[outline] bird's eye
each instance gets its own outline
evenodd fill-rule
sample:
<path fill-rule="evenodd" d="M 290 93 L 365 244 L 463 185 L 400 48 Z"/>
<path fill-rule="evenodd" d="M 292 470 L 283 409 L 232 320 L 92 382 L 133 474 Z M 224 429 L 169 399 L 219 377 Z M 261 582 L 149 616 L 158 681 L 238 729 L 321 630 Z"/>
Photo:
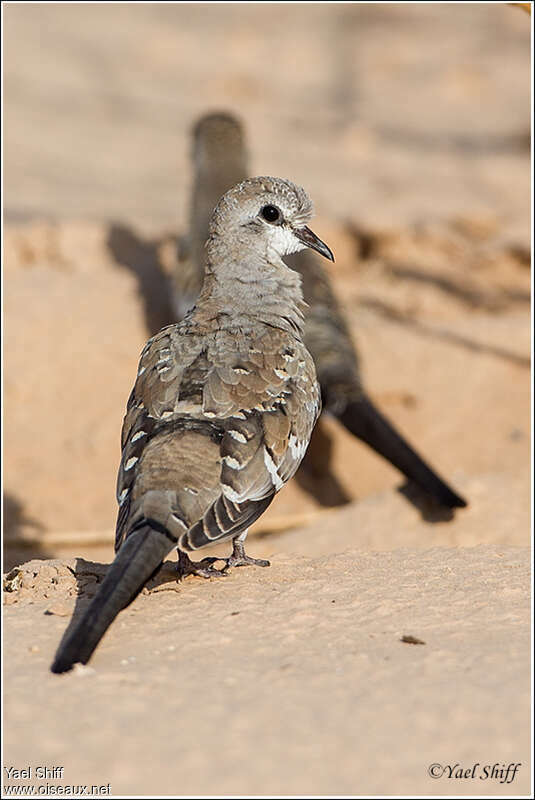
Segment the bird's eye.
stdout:
<path fill-rule="evenodd" d="M 281 222 L 281 214 L 278 208 L 272 205 L 265 205 L 261 210 L 261 214 L 264 220 L 272 224 Z"/>

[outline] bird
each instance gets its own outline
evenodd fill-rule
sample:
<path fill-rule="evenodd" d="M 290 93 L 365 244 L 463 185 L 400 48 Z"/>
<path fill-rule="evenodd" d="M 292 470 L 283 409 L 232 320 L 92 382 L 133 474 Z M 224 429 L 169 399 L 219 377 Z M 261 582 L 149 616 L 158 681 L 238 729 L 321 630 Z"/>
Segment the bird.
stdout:
<path fill-rule="evenodd" d="M 286 263 L 301 274 L 304 299 L 308 306 L 305 325 L 305 343 L 314 360 L 321 389 L 324 412 L 334 417 L 352 434 L 389 462 L 422 490 L 435 503 L 449 509 L 466 507 L 467 502 L 432 469 L 370 398 L 362 383 L 359 355 L 328 275 L 321 262 L 310 249 L 285 256 Z M 173 282 L 174 309 L 179 319 L 194 303 L 202 284 L 204 265 L 199 244 L 206 239 L 206 209 L 216 203 L 219 197 L 232 183 L 246 179 L 248 172 L 248 154 L 244 125 L 234 114 L 224 111 L 216 111 L 203 114 L 193 126 L 192 139 L 193 185 L 189 234 L 181 240 Z M 311 446 L 307 457 L 327 461 L 324 436 L 318 447 Z M 318 425 L 313 436 L 319 440 L 320 429 Z M 322 463 L 320 473 L 326 474 L 326 463 Z"/>
<path fill-rule="evenodd" d="M 257 177 L 244 180 L 223 195 L 211 216 L 205 252 L 205 277 L 197 303 L 180 322 L 165 327 L 149 340 L 142 351 L 134 387 L 129 398 L 121 434 L 122 453 L 117 482 L 118 513 L 115 544 L 116 556 L 89 607 L 60 644 L 51 668 L 53 673 L 67 672 L 77 661 L 85 665 L 115 616 L 131 602 L 173 549 L 178 549 L 178 577 L 193 574 L 209 578 L 224 575 L 233 567 L 249 565 L 270 566 L 268 561 L 247 556 L 244 544 L 250 525 L 265 511 L 277 493 L 295 473 L 305 453 L 321 407 L 321 397 L 313 360 L 303 342 L 304 310 L 300 275 L 286 265 L 281 256 L 309 247 L 334 261 L 332 250 L 306 225 L 314 212 L 311 201 L 304 189 L 283 178 Z M 230 539 L 233 551 L 228 558 L 193 561 L 188 553 Z M 218 559 L 225 563 L 220 570 L 213 565 Z"/>

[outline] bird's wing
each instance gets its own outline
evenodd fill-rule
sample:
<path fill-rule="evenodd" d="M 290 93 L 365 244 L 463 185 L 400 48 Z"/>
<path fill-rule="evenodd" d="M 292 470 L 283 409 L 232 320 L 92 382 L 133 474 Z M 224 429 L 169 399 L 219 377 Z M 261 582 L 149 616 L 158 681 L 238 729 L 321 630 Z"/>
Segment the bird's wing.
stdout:
<path fill-rule="evenodd" d="M 305 349 L 281 331 L 280 336 L 271 330 L 256 340 L 220 332 L 208 337 L 189 335 L 185 324 L 164 329 L 147 344 L 141 357 L 136 384 L 129 400 L 122 435 L 123 451 L 117 489 L 119 508 L 116 537 L 116 548 L 150 503 L 151 517 L 170 527 L 182 547 L 188 550 L 238 535 L 260 516 L 278 491 L 295 472 L 305 452 L 320 404 L 313 363 Z"/>
<path fill-rule="evenodd" d="M 160 500 L 162 514 L 167 513 L 172 498 L 162 485 L 161 476 L 154 475 L 157 468 L 157 453 L 153 445 L 181 427 L 186 428 L 189 420 L 188 408 L 199 406 L 199 396 L 195 397 L 194 376 L 191 380 L 192 367 L 202 352 L 202 339 L 198 336 L 185 334 L 184 326 L 172 325 L 163 329 L 148 341 L 141 354 L 136 381 L 128 401 L 121 436 L 122 453 L 117 482 L 117 498 L 119 509 L 116 530 L 115 550 L 119 549 L 130 529 L 145 512 L 141 500 L 143 494 L 159 492 L 155 500 Z M 198 419 L 197 424 L 203 431 L 205 427 L 209 441 L 214 435 L 207 420 L 204 427 Z M 160 458 L 162 469 L 170 466 L 163 454 Z M 173 455 L 175 462 L 181 455 L 175 451 Z M 171 472 L 166 479 L 171 483 L 174 476 Z M 184 381 L 185 374 L 189 372 L 190 380 Z M 183 413 L 177 412 L 178 405 Z"/>
<path fill-rule="evenodd" d="M 320 409 L 320 400 L 313 362 L 304 347 L 283 333 L 278 334 L 271 330 L 252 343 L 235 346 L 233 357 L 227 358 L 210 372 L 203 393 L 203 407 L 205 415 L 224 421 L 224 433 L 221 443 L 221 494 L 211 505 L 201 519 L 184 534 L 180 543 L 186 549 L 196 549 L 212 542 L 237 535 L 258 518 L 286 482 L 293 476 L 305 452 Z M 224 335 L 218 345 L 221 353 L 227 345 Z"/>

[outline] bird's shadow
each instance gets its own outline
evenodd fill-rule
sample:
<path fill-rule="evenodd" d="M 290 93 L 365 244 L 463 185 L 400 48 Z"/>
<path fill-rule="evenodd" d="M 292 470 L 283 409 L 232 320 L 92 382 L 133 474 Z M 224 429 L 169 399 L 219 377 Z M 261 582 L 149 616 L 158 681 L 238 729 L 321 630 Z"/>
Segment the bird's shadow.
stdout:
<path fill-rule="evenodd" d="M 353 495 L 349 495 L 334 473 L 332 466 L 332 457 L 333 443 L 330 435 L 325 429 L 320 420 L 314 429 L 309 447 L 301 465 L 294 478 L 302 490 L 312 495 L 321 506 L 328 507 L 339 507 L 359 500 Z M 443 505 L 429 494 L 421 489 L 412 481 L 408 480 L 396 489 L 420 514 L 423 520 L 430 523 L 448 522 L 454 519 L 455 515 L 454 509 Z"/>
<path fill-rule="evenodd" d="M 436 499 L 418 487 L 413 481 L 408 480 L 398 487 L 397 491 L 407 499 L 409 503 L 415 507 L 420 513 L 423 520 L 430 523 L 435 523 L 448 522 L 453 520 L 455 516 L 455 509 L 443 505 Z"/>
<path fill-rule="evenodd" d="M 139 296 L 142 302 L 147 330 L 152 336 L 162 328 L 176 321 L 176 316 L 172 306 L 170 281 L 160 261 L 160 246 L 170 238 L 142 239 L 130 228 L 125 225 L 115 223 L 110 226 L 107 239 L 107 246 L 115 262 L 132 273 L 137 279 Z"/>
<path fill-rule="evenodd" d="M 302 490 L 314 497 L 321 506 L 328 507 L 335 507 L 345 505 L 352 502 L 353 498 L 347 493 L 335 474 L 332 466 L 333 444 L 331 436 L 326 430 L 320 419 L 314 428 L 306 454 L 295 476 L 296 481 Z"/>
<path fill-rule="evenodd" d="M 53 557 L 51 552 L 40 542 L 40 535 L 45 532 L 45 527 L 39 520 L 32 517 L 28 514 L 25 505 L 16 495 L 6 491 L 3 497 L 4 562 L 4 570 L 7 572 L 17 565 L 24 561 L 34 558 L 45 559 Z M 28 531 L 33 535 L 29 541 L 24 537 Z"/>

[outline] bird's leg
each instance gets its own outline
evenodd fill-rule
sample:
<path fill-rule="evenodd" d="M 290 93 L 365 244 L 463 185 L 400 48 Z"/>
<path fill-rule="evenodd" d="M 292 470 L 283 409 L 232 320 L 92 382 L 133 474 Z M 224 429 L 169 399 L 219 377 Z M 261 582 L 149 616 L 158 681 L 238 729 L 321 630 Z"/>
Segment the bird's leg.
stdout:
<path fill-rule="evenodd" d="M 214 557 L 208 557 L 198 562 L 192 561 L 186 553 L 178 548 L 178 562 L 177 566 L 178 576 L 178 581 L 189 575 L 194 575 L 206 578 L 217 577 L 221 577 L 226 575 L 225 568 L 221 570 L 213 567 L 213 563 L 221 559 Z"/>
<path fill-rule="evenodd" d="M 251 565 L 266 567 L 270 566 L 270 561 L 263 559 L 257 559 L 250 557 L 245 554 L 244 544 L 248 531 L 248 529 L 233 539 L 233 551 L 230 557 L 224 560 L 227 562 L 222 571 L 224 572 L 233 567 Z"/>

